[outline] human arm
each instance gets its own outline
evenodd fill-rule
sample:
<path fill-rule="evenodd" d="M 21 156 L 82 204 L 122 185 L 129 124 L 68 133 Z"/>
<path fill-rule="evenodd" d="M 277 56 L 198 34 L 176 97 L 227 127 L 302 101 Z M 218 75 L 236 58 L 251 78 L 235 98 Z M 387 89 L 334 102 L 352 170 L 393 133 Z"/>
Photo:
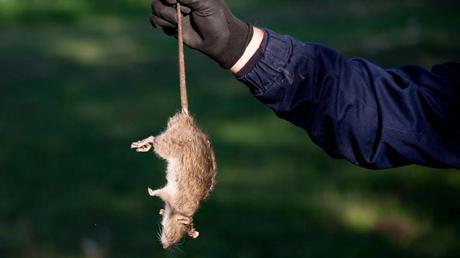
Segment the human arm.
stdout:
<path fill-rule="evenodd" d="M 238 79 L 247 85 L 253 94 L 280 117 L 289 121 L 305 129 L 313 141 L 333 157 L 346 159 L 357 165 L 370 168 L 379 169 L 415 164 L 436 167 L 460 167 L 460 107 L 459 103 L 460 79 L 460 63 L 448 63 L 435 66 L 431 71 L 414 65 L 388 69 L 384 69 L 363 59 L 347 59 L 334 50 L 318 44 L 301 42 L 289 36 L 281 36 L 269 30 L 265 30 L 265 38 L 258 52 L 262 52 L 256 60 L 251 60 L 252 66 L 249 71 L 237 75 Z"/>

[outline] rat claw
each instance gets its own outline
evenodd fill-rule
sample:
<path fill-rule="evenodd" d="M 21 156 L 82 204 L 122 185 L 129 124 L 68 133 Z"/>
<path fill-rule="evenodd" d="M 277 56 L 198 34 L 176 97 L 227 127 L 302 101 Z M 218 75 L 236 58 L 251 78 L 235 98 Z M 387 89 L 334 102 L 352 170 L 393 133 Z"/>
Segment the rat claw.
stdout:
<path fill-rule="evenodd" d="M 148 194 L 151 196 L 155 196 L 155 191 L 153 189 L 149 188 L 148 189 Z"/>
<path fill-rule="evenodd" d="M 160 209 L 159 214 L 163 216 L 165 211 L 164 209 Z"/>
<path fill-rule="evenodd" d="M 139 140 L 138 142 L 134 142 L 131 144 L 131 148 L 138 148 L 142 146 L 141 142 Z"/>
<path fill-rule="evenodd" d="M 146 145 L 142 146 L 136 149 L 137 152 L 148 152 L 151 148 L 153 146 L 149 145 Z"/>

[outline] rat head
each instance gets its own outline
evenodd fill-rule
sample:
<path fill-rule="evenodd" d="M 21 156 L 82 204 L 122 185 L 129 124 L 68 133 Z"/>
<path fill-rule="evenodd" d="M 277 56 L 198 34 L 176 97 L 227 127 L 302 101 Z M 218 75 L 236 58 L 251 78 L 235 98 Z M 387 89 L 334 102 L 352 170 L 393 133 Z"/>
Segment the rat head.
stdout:
<path fill-rule="evenodd" d="M 161 236 L 161 242 L 164 249 L 166 249 L 180 241 L 181 238 L 186 234 L 193 238 L 198 238 L 199 232 L 195 230 L 193 226 L 192 219 L 188 217 L 183 216 L 173 212 L 171 208 L 167 205 L 165 209 L 161 209 L 159 214 L 163 216 L 162 224 L 161 222 L 163 228 Z"/>

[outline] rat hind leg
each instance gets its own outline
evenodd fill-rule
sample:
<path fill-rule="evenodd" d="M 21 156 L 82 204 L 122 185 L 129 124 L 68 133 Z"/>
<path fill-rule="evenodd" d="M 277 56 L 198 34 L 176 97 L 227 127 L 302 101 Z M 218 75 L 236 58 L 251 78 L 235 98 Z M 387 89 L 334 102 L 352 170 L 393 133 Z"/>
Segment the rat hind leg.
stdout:
<path fill-rule="evenodd" d="M 136 149 L 137 152 L 146 152 L 150 150 L 153 146 L 155 139 L 155 137 L 151 136 L 147 138 L 140 141 L 135 142 L 131 144 L 131 148 L 134 149 Z"/>

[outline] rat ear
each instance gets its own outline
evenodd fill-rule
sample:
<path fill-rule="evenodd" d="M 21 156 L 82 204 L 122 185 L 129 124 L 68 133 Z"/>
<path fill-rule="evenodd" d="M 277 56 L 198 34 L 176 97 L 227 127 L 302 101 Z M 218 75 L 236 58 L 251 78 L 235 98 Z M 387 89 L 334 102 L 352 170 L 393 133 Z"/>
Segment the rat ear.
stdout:
<path fill-rule="evenodd" d="M 199 236 L 199 232 L 197 231 L 193 228 L 188 232 L 188 234 L 189 236 L 195 239 Z"/>

